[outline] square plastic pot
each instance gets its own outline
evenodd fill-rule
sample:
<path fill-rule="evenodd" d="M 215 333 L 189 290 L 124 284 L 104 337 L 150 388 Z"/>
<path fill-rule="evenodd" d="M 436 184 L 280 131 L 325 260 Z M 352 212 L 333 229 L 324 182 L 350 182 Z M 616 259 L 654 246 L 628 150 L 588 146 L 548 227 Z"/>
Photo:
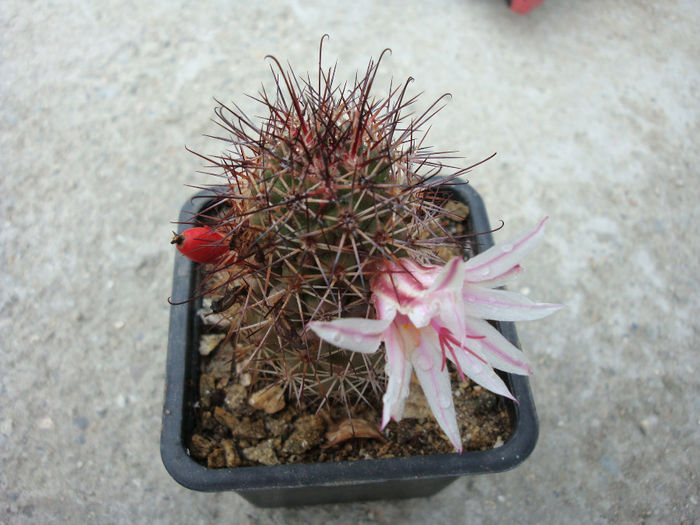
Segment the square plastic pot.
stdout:
<path fill-rule="evenodd" d="M 199 372 L 198 342 L 200 329 L 196 301 L 186 302 L 194 290 L 196 279 L 196 265 L 178 253 L 175 260 L 172 302 L 178 304 L 171 307 L 167 361 L 165 400 L 162 417 L 161 456 L 166 469 L 177 482 L 190 489 L 201 491 L 235 491 L 253 504 L 262 507 L 290 506 L 372 500 L 423 497 L 435 494 L 461 476 L 499 472 L 512 469 L 526 459 L 534 449 L 538 434 L 538 422 L 527 377 L 501 374 L 520 404 L 507 401 L 513 422 L 513 433 L 501 447 L 488 450 L 438 455 L 323 463 L 208 469 L 190 457 L 186 443 L 194 428 L 194 410 Z M 454 199 L 469 205 L 471 226 L 475 232 L 488 232 L 490 227 L 482 199 L 469 185 L 449 186 Z M 183 206 L 179 222 L 188 221 L 209 203 L 201 193 Z M 517 335 L 513 323 L 501 322 L 495 325 L 507 339 L 519 347 Z M 480 235 L 477 252 L 485 250 L 493 244 L 491 234 Z"/>

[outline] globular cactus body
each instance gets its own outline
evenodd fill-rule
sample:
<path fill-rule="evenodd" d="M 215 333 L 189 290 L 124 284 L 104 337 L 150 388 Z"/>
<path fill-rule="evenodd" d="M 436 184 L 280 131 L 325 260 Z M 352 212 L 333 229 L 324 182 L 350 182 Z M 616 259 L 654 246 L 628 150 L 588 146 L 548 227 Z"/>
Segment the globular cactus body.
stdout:
<path fill-rule="evenodd" d="M 461 243 L 443 227 L 445 197 L 439 186 L 454 180 L 467 169 L 455 171 L 443 181 L 435 177 L 444 167 L 440 155 L 423 148 L 421 128 L 439 109 L 440 98 L 423 114 L 409 120 L 404 114 L 415 98 L 406 99 L 407 83 L 390 89 L 386 98 L 377 100 L 370 95 L 379 63 L 371 61 L 364 75 L 348 87 L 335 85 L 335 68 L 324 70 L 319 63 L 318 80 L 301 79 L 272 59 L 276 89 L 273 98 L 263 89 L 257 98 L 269 113 L 258 127 L 235 106 L 222 105 L 216 109 L 218 122 L 226 132 L 227 151 L 220 156 L 204 156 L 224 182 L 211 187 L 214 202 L 195 219 L 223 234 L 228 252 L 209 267 L 208 294 L 215 296 L 220 309 L 229 308 L 231 319 L 230 341 L 236 346 L 241 366 L 255 373 L 253 381 L 282 383 L 290 394 L 318 405 L 339 397 L 346 403 L 380 398 L 383 384 L 383 357 L 359 355 L 332 347 L 305 329 L 309 321 L 349 317 L 371 317 L 369 284 L 381 260 L 397 260 L 405 256 L 424 263 L 443 263 L 437 248 Z"/>

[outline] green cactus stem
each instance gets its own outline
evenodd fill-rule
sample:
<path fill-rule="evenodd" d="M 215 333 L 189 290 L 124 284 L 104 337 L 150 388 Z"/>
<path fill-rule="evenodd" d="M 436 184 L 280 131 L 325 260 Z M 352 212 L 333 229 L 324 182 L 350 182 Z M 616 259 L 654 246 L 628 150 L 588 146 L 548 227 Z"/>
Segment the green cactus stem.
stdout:
<path fill-rule="evenodd" d="M 441 185 L 463 183 L 459 177 L 468 171 L 443 164 L 449 154 L 434 152 L 423 145 L 425 124 L 443 107 L 444 95 L 416 117 L 408 112 L 417 98 L 406 96 L 411 79 L 398 86 L 390 86 L 385 99 L 372 96 L 377 70 L 386 50 L 349 84 L 336 83 L 336 67 L 323 69 L 321 39 L 318 74 L 304 78 L 284 69 L 274 57 L 270 57 L 274 79 L 274 92 L 261 91 L 255 98 L 267 113 L 257 125 L 236 106 L 220 104 L 216 109 L 217 122 L 226 133 L 216 138 L 226 144 L 226 150 L 218 156 L 200 155 L 220 182 L 209 187 L 214 202 L 192 222 L 203 223 L 225 235 L 230 252 L 208 268 L 203 291 L 215 298 L 214 306 L 222 315 L 230 317 L 229 341 L 240 351 L 238 366 L 251 371 L 257 384 L 276 383 L 284 387 L 290 396 L 319 406 L 339 399 L 345 403 L 374 402 L 381 397 L 384 381 L 382 356 L 361 356 L 332 347 L 305 330 L 309 321 L 349 317 L 372 317 L 369 284 L 381 261 L 409 257 L 421 263 L 444 263 L 439 250 L 460 246 L 463 240 L 444 228 L 446 196 Z M 445 178 L 442 173 L 447 167 L 452 173 Z"/>

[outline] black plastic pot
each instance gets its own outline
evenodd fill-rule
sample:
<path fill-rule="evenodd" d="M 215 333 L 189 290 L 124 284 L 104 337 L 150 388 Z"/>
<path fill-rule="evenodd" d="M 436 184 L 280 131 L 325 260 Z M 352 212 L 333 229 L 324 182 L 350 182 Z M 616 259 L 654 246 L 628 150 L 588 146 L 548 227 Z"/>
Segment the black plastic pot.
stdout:
<path fill-rule="evenodd" d="M 187 302 L 171 308 L 167 362 L 166 385 L 161 442 L 161 456 L 167 470 L 177 482 L 190 489 L 202 491 L 222 491 L 233 490 L 255 505 L 262 507 L 290 506 L 370 500 L 408 498 L 433 495 L 461 476 L 504 471 L 513 468 L 526 459 L 535 447 L 538 434 L 538 422 L 527 378 L 508 374 L 502 375 L 519 404 L 508 401 L 513 422 L 513 434 L 503 446 L 491 450 L 438 455 L 326 463 L 208 469 L 189 456 L 185 440 L 194 427 L 192 405 L 195 401 L 199 362 L 197 303 Z M 187 301 L 194 289 L 196 276 L 194 263 L 177 253 L 175 262 L 172 302 Z M 490 227 L 482 199 L 470 186 L 460 185 L 449 188 L 456 199 L 469 205 L 473 230 L 479 232 L 489 231 Z M 193 199 L 182 208 L 180 222 L 187 221 L 208 203 L 204 198 Z M 502 321 L 496 326 L 508 340 L 519 346 L 514 324 Z M 478 251 L 482 251 L 494 244 L 490 234 L 480 235 Z"/>

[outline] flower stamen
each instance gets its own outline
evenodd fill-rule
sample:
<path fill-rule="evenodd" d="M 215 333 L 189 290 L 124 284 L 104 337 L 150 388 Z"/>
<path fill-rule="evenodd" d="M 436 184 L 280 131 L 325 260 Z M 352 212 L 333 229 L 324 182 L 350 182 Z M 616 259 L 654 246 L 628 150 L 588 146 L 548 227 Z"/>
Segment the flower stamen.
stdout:
<path fill-rule="evenodd" d="M 441 371 L 445 368 L 447 356 L 446 349 L 449 351 L 457 368 L 462 382 L 467 381 L 462 370 L 454 350 L 455 347 L 463 349 L 477 359 L 486 365 L 488 365 L 487 361 L 458 341 L 452 332 L 447 327 L 441 326 L 433 319 L 430 324 L 435 331 L 437 332 L 440 344 L 442 354 Z M 482 339 L 486 336 L 469 336 L 468 334 L 467 338 L 472 339 Z"/>

